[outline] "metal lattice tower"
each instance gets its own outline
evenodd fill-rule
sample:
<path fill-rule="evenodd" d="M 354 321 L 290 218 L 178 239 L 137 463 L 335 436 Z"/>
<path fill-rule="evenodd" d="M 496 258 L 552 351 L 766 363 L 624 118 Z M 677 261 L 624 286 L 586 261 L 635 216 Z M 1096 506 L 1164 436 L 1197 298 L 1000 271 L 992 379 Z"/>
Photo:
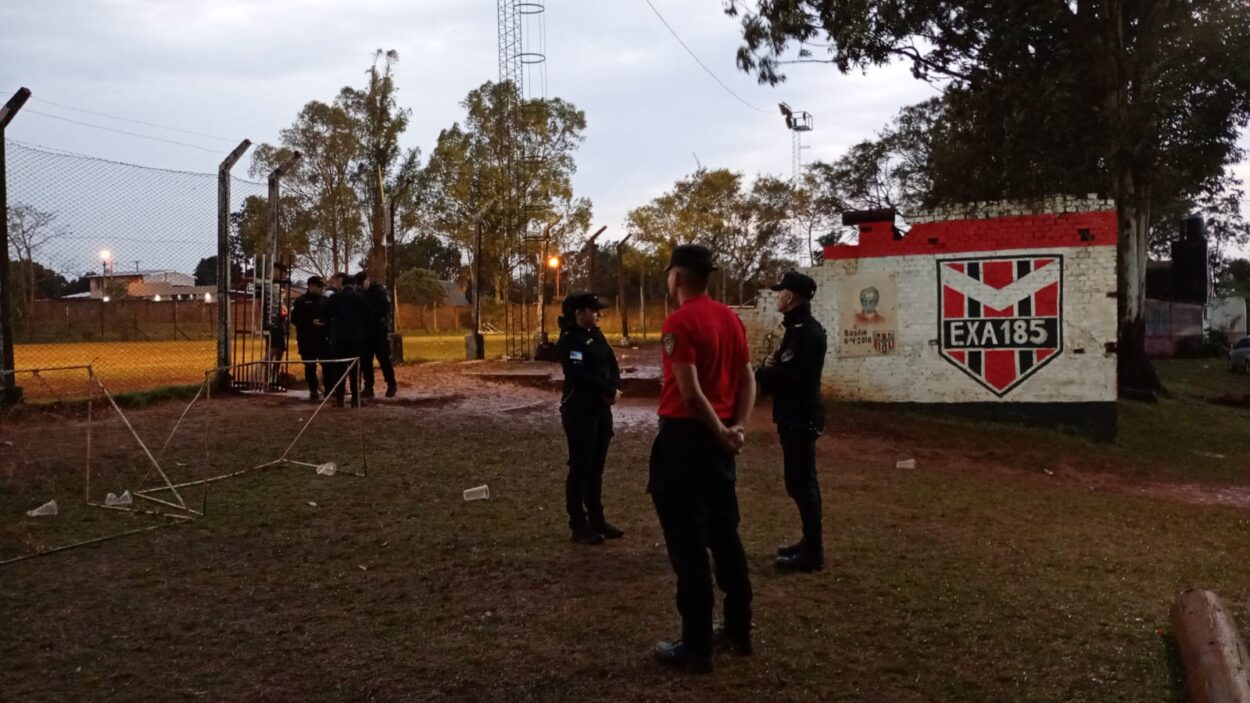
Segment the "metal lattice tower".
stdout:
<path fill-rule="evenodd" d="M 802 172 L 802 152 L 804 148 L 802 144 L 802 133 L 813 130 L 813 119 L 810 113 L 803 111 L 793 111 L 788 104 L 783 102 L 779 106 L 787 127 L 792 133 L 792 183 L 798 185 Z"/>
<path fill-rule="evenodd" d="M 535 209 L 532 194 L 527 191 L 528 176 L 539 156 L 526 152 L 517 135 L 524 111 L 531 99 L 545 97 L 546 82 L 545 27 L 545 4 L 540 0 L 497 0 L 499 83 L 511 83 L 515 89 L 507 120 L 512 132 L 505 156 L 510 182 L 504 216 L 505 257 L 503 262 L 505 358 L 529 359 L 533 346 L 530 334 L 534 322 L 531 317 L 529 285 L 523 285 L 526 274 L 539 275 L 536 263 L 528 250 L 526 234 Z M 521 281 L 519 302 L 513 299 L 517 289 L 513 282 L 519 277 Z"/>

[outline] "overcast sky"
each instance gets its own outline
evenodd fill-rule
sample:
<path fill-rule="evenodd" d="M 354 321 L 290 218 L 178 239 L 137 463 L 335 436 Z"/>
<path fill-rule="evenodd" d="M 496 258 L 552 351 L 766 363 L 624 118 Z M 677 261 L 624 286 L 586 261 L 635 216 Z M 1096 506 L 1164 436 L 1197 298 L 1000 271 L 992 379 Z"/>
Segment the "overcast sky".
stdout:
<path fill-rule="evenodd" d="M 26 142 L 151 166 L 210 173 L 239 138 L 272 142 L 309 99 L 330 100 L 344 84 L 361 85 L 375 48 L 397 49 L 401 58 L 397 71 L 400 103 L 414 111 L 404 142 L 428 154 L 440 130 L 463 116 L 459 103 L 470 89 L 497 77 L 496 0 L 214 0 L 207 2 L 164 0 L 7 0 L 0 4 L 0 90 L 6 95 L 24 84 L 35 96 L 8 131 L 8 137 Z M 815 115 L 804 161 L 836 158 L 852 143 L 871 136 L 903 106 L 935 94 L 934 89 L 913 79 L 904 65 L 874 70 L 868 75 L 842 76 L 826 65 L 795 67 L 786 85 L 765 88 L 734 68 L 734 54 L 740 42 L 737 22 L 721 13 L 722 0 L 651 0 L 677 32 L 722 81 L 757 110 L 746 106 L 719 86 L 684 51 L 643 0 L 548 0 L 546 17 L 547 95 L 567 99 L 586 112 L 588 124 L 575 184 L 579 193 L 594 200 L 596 223 L 610 226 L 605 236 L 621 236 L 626 211 L 655 197 L 701 162 L 704 166 L 789 176 L 790 138 L 775 105 L 781 100 Z M 224 138 L 215 140 L 69 111 L 44 101 L 161 124 Z M 37 112 L 198 145 L 205 151 L 102 131 L 41 116 Z"/>

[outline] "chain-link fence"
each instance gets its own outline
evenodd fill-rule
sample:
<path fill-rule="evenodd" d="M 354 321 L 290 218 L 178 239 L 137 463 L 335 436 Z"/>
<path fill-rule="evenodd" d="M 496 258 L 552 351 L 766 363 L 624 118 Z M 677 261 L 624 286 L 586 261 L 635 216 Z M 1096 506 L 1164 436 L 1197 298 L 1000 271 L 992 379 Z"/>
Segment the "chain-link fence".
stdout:
<path fill-rule="evenodd" d="M 8 194 L 9 294 L 12 315 L 15 368 L 26 369 L 91 364 L 119 390 L 136 390 L 201 382 L 205 370 L 215 366 L 218 311 L 218 175 L 165 170 L 94 158 L 8 139 L 5 143 Z M 266 184 L 232 178 L 230 212 L 239 212 L 248 196 L 266 198 Z"/>

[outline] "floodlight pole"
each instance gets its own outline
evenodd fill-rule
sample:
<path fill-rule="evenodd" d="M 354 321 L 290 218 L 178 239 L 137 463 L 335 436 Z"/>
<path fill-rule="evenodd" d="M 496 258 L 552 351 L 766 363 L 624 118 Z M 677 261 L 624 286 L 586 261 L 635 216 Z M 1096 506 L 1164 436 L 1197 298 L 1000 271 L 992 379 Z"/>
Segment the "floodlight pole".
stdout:
<path fill-rule="evenodd" d="M 229 383 L 229 368 L 232 362 L 230 341 L 231 329 L 231 274 L 232 270 L 230 253 L 229 228 L 231 197 L 231 180 L 230 171 L 251 145 L 250 140 L 244 139 L 219 165 L 218 175 L 217 270 L 217 309 L 218 319 L 216 364 L 218 371 L 213 383 L 220 389 Z"/>
<path fill-rule="evenodd" d="M 621 323 L 621 331 L 620 346 L 632 346 L 632 340 L 630 340 L 627 307 L 625 303 L 626 294 L 625 279 L 625 269 L 623 259 L 624 246 L 633 235 L 629 232 L 621 241 L 616 244 L 618 275 L 617 308 Z"/>
<path fill-rule="evenodd" d="M 388 329 L 393 363 L 402 363 L 404 359 L 402 336 L 397 334 L 398 301 L 397 286 L 397 254 L 395 237 L 398 206 L 411 184 L 411 176 L 401 180 L 389 199 L 389 218 L 386 236 L 386 271 L 385 282 L 391 298 L 391 312 Z"/>
<path fill-rule="evenodd" d="M 466 360 L 481 360 L 485 358 L 484 339 L 481 333 L 480 301 L 481 295 L 481 259 L 483 230 L 482 219 L 496 201 L 492 197 L 470 220 L 475 230 L 473 255 L 472 278 L 472 331 L 465 338 Z"/>
<path fill-rule="evenodd" d="M 607 229 L 606 225 L 601 227 L 589 237 L 585 245 L 589 255 L 588 270 L 588 289 L 591 293 L 595 291 L 595 261 L 597 257 L 597 248 L 596 239 Z"/>
<path fill-rule="evenodd" d="M 30 97 L 32 91 L 22 86 L 0 109 L 0 212 L 5 213 L 6 223 L 0 230 L 0 389 L 0 404 L 9 405 L 21 400 L 21 390 L 17 383 L 14 354 L 10 276 L 10 261 L 7 219 L 8 208 L 7 189 L 7 160 L 4 141 L 6 128 Z"/>

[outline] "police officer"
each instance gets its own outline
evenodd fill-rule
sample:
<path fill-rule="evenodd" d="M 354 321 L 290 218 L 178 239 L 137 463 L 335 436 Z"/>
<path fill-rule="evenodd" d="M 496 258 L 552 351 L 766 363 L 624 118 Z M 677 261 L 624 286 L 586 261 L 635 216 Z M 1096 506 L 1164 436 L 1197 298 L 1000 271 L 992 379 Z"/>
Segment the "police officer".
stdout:
<path fill-rule="evenodd" d="M 712 575 L 708 557 L 709 548 L 715 563 L 716 582 L 724 593 L 724 621 L 714 638 L 741 655 L 751 654 L 751 589 L 745 553 L 738 533 L 739 515 L 735 484 L 735 456 L 744 444 L 744 428 L 756 396 L 744 325 L 731 309 L 707 296 L 709 276 L 715 269 L 710 250 L 698 245 L 680 245 L 673 251 L 668 272 L 668 288 L 681 306 L 665 320 L 662 330 L 662 384 L 659 411 L 659 430 L 651 451 L 649 488 L 665 538 L 668 554 L 677 578 L 677 606 L 682 618 L 682 639 L 657 643 L 654 654 L 661 663 L 693 671 L 710 672 L 714 637 Z"/>
<path fill-rule="evenodd" d="M 333 381 L 335 385 L 335 405 L 341 408 L 344 404 L 345 386 L 351 384 L 351 407 L 360 407 L 359 395 L 360 360 L 364 353 L 364 344 L 372 312 L 370 305 L 363 295 L 352 286 L 346 273 L 340 272 L 331 277 L 331 287 L 335 292 L 327 299 L 326 310 L 330 325 L 331 352 L 334 358 L 349 360 L 334 364 Z M 355 364 L 350 363 L 355 358 Z"/>
<path fill-rule="evenodd" d="M 806 275 L 792 271 L 784 274 L 781 281 L 770 289 L 778 292 L 777 309 L 782 313 L 785 332 L 779 347 L 765 359 L 755 376 L 761 393 L 774 395 L 773 414 L 783 451 L 784 479 L 787 492 L 797 505 L 802 526 L 801 541 L 777 549 L 776 568 L 785 571 L 820 571 L 824 563 L 821 497 L 815 462 L 815 442 L 824 431 L 824 410 L 820 391 L 821 377 L 827 346 L 826 332 L 811 312 L 811 300 L 817 288 L 815 281 Z"/>
<path fill-rule="evenodd" d="M 565 372 L 560 412 L 569 452 L 566 486 L 566 507 L 573 541 L 582 544 L 596 544 L 623 536 L 625 532 L 605 521 L 602 499 L 602 476 L 613 432 L 612 406 L 621 396 L 619 366 L 613 350 L 597 324 L 599 311 L 606 307 L 592 292 L 567 296 L 563 305 L 563 315 L 558 321 L 560 333 L 555 349 Z"/>
<path fill-rule="evenodd" d="M 329 334 L 330 330 L 326 308 L 328 302 L 324 295 L 324 282 L 319 276 L 310 276 L 306 285 L 306 292 L 293 301 L 290 319 L 295 328 L 299 355 L 304 362 L 304 371 L 312 402 L 319 402 L 319 390 L 322 384 L 318 382 L 317 364 L 312 362 L 331 358 Z M 331 377 L 329 369 L 323 363 L 322 372 L 326 393 L 330 391 Z"/>
<path fill-rule="evenodd" d="M 394 397 L 397 391 L 395 376 L 391 359 L 390 332 L 390 321 L 393 313 L 390 292 L 384 284 L 372 280 L 367 271 L 362 271 L 356 275 L 357 288 L 362 292 L 370 304 L 372 312 L 369 332 L 365 340 L 365 350 L 363 363 L 364 383 L 362 398 L 374 398 L 374 363 L 375 357 L 387 386 L 385 396 L 389 398 Z"/>

